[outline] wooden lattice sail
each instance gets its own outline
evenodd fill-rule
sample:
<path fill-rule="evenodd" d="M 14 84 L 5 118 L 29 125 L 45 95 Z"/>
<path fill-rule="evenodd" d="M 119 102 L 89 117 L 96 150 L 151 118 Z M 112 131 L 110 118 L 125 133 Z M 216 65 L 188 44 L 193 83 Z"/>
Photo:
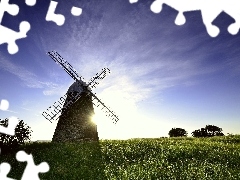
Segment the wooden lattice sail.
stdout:
<path fill-rule="evenodd" d="M 100 108 L 104 111 L 106 116 L 113 120 L 114 124 L 119 120 L 117 116 L 97 97 L 95 93 L 92 92 L 91 88 L 95 88 L 98 83 L 111 71 L 107 68 L 102 69 L 102 72 L 91 78 L 88 84 L 84 82 L 82 77 L 78 75 L 77 71 L 65 60 L 55 51 L 51 51 L 53 52 L 48 52 L 48 55 L 68 73 L 75 81 L 69 88 L 67 93 L 46 110 L 42 114 L 45 118 L 51 122 L 53 120 L 59 120 L 53 136 L 52 142 L 67 142 L 87 140 L 98 140 L 97 126 L 91 119 L 94 113 L 93 105 Z"/>

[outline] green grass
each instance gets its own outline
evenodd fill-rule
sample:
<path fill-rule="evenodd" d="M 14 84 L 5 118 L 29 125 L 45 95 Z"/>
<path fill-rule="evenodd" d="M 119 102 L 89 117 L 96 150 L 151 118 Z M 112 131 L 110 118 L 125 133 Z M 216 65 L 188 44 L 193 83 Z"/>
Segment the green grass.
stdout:
<path fill-rule="evenodd" d="M 130 179 L 134 180 L 143 179 L 174 179 L 178 180 L 185 179 L 199 179 L 203 180 L 216 179 L 240 179 L 240 136 L 228 136 L 224 137 L 202 138 L 169 138 L 147 139 L 115 140 L 100 140 L 99 143 L 93 142 L 53 144 L 55 143 L 35 143 L 22 147 L 28 153 L 32 153 L 36 165 L 44 161 L 48 162 L 51 171 L 38 175 L 42 179 L 56 180 L 101 179 Z M 18 179 L 20 178 L 27 163 L 22 163 L 15 160 L 15 155 L 1 155 L 0 162 L 9 162 L 12 167 L 11 173 L 9 173 L 9 177 Z"/>

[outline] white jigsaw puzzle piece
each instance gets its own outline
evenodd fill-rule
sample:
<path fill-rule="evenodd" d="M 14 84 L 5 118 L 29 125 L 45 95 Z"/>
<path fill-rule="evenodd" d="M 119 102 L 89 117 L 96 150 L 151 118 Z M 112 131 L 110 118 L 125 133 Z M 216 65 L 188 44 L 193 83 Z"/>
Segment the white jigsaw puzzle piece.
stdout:
<path fill-rule="evenodd" d="M 71 14 L 75 16 L 80 16 L 82 13 L 82 9 L 77 7 L 73 6 L 71 10 Z"/>
<path fill-rule="evenodd" d="M 29 6 L 34 6 L 36 4 L 36 0 L 25 0 L 25 3 Z"/>
<path fill-rule="evenodd" d="M 216 37 L 219 33 L 220 31 L 218 27 L 212 24 L 212 23 L 220 13 L 224 11 L 226 13 L 235 19 L 235 23 L 231 24 L 228 28 L 228 32 L 233 35 L 237 34 L 239 30 L 240 26 L 240 14 L 239 10 L 240 2 L 239 0 L 210 0 L 212 1 L 206 0 L 156 0 L 152 3 L 150 8 L 152 12 L 156 13 L 160 13 L 162 9 L 162 5 L 165 4 L 175 9 L 179 12 L 175 20 L 175 24 L 177 25 L 181 25 L 185 24 L 186 20 L 184 15 L 182 14 L 185 12 L 191 11 L 202 10 L 201 11 L 203 22 L 209 35 L 212 37 Z M 134 3 L 138 2 L 138 0 L 129 0 L 130 3 Z"/>
<path fill-rule="evenodd" d="M 9 102 L 7 101 L 8 100 L 2 99 L 0 105 L 0 110 L 4 111 L 8 110 L 9 106 Z"/>
<path fill-rule="evenodd" d="M 40 180 L 38 173 L 45 173 L 49 171 L 49 167 L 48 163 L 44 162 L 43 162 L 36 166 L 34 162 L 32 154 L 28 154 L 24 151 L 20 151 L 16 154 L 16 158 L 19 162 L 23 162 L 27 161 L 27 165 L 22 176 L 21 180 Z"/>
<path fill-rule="evenodd" d="M 15 134 L 15 129 L 17 125 L 19 122 L 17 118 L 15 117 L 10 117 L 8 120 L 8 126 L 6 127 L 0 126 L 0 133 L 2 133 L 14 136 Z M 8 101 L 3 99 L 2 101 L 1 99 L 0 110 L 4 110 L 4 111 L 8 110 L 9 106 L 9 102 Z"/>
<path fill-rule="evenodd" d="M 138 0 L 129 0 L 129 1 L 131 4 L 134 3 L 138 2 Z"/>
<path fill-rule="evenodd" d="M 20 23 L 19 30 L 21 31 L 17 32 L 16 32 L 4 26 L 0 25 L 0 44 L 7 43 L 8 43 L 8 51 L 10 54 L 14 54 L 18 52 L 18 46 L 17 46 L 15 41 L 19 39 L 21 39 L 27 37 L 27 33 L 30 29 L 30 24 L 28 22 L 24 21 Z"/>
<path fill-rule="evenodd" d="M 15 135 L 15 129 L 17 125 L 19 122 L 18 118 L 16 117 L 10 117 L 8 120 L 8 126 L 6 127 L 0 126 L 0 133 L 1 133 L 13 136 Z"/>
<path fill-rule="evenodd" d="M 2 20 L 4 13 L 4 12 L 8 12 L 10 14 L 14 16 L 18 14 L 19 10 L 19 8 L 17 5 L 13 4 L 9 4 L 9 0 L 1 0 L 0 3 L 0 45 L 6 43 L 8 44 L 8 51 L 10 54 L 14 54 L 18 52 L 18 46 L 17 46 L 15 41 L 19 39 L 21 39 L 27 37 L 27 33 L 30 29 L 30 25 L 28 22 L 24 21 L 20 23 L 19 28 L 20 32 L 16 32 L 6 27 L 1 25 Z M 31 5 L 35 5 L 36 1 L 37 0 L 26 0 L 26 4 Z"/>
<path fill-rule="evenodd" d="M 63 25 L 65 21 L 65 17 L 63 15 L 59 14 L 55 14 L 55 10 L 57 6 L 58 2 L 54 1 L 51 1 L 49 6 L 48 11 L 46 15 L 46 21 L 51 21 L 55 22 L 58 26 L 62 26 Z"/>
<path fill-rule="evenodd" d="M 9 0 L 1 0 L 0 3 L 0 24 L 2 21 L 2 17 L 3 19 L 4 12 L 8 12 L 10 15 L 15 16 L 17 15 L 19 11 L 19 7 L 17 5 L 13 4 L 9 4 Z"/>
<path fill-rule="evenodd" d="M 15 179 L 14 179 L 7 177 L 7 175 L 10 171 L 11 169 L 11 165 L 8 163 L 4 162 L 0 164 L 0 180 L 17 180 Z"/>

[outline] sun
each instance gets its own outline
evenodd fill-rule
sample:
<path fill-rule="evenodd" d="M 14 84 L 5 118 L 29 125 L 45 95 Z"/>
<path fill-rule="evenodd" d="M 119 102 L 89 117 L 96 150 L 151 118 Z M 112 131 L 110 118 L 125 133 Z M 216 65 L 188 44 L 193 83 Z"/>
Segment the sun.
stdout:
<path fill-rule="evenodd" d="M 91 120 L 93 123 L 98 124 L 100 120 L 100 117 L 99 117 L 95 114 L 91 116 Z"/>
<path fill-rule="evenodd" d="M 96 124 L 98 133 L 99 139 L 119 139 L 124 140 L 134 138 L 140 138 L 161 137 L 161 129 L 169 129 L 169 127 L 163 128 L 168 125 L 168 123 L 151 118 L 145 115 L 138 111 L 137 106 L 135 101 L 127 96 L 123 93 L 119 93 L 119 91 L 115 91 L 113 92 L 109 92 L 104 96 L 103 94 L 101 97 L 108 107 L 115 112 L 115 114 L 119 117 L 119 121 L 115 124 L 113 122 L 100 108 L 94 107 L 94 111 L 95 113 L 92 117 L 92 122 Z"/>

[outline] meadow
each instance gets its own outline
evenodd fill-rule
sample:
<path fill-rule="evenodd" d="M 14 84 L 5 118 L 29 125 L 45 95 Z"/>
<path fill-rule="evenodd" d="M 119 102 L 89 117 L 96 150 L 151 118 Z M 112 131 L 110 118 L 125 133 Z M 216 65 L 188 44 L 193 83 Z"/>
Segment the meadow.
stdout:
<path fill-rule="evenodd" d="M 171 179 L 175 180 L 188 179 L 202 179 L 200 180 L 221 179 L 227 180 L 236 179 L 240 179 L 240 135 L 230 136 L 204 138 L 167 138 L 145 139 L 115 140 L 101 140 L 98 142 L 62 143 L 58 144 L 54 143 L 35 143 L 24 145 L 22 148 L 28 153 L 32 153 L 36 165 L 44 161 L 48 162 L 50 169 L 47 173 L 39 174 L 40 179 L 53 180 L 73 180 L 88 179 L 95 180 L 100 179 L 104 180 L 111 179 L 115 180 L 126 179 L 136 180 L 145 179 Z M 8 176 L 15 179 L 20 179 L 26 165 L 26 163 L 19 162 L 15 159 L 15 155 L 0 155 L 0 162 L 8 162 L 12 168 Z"/>

